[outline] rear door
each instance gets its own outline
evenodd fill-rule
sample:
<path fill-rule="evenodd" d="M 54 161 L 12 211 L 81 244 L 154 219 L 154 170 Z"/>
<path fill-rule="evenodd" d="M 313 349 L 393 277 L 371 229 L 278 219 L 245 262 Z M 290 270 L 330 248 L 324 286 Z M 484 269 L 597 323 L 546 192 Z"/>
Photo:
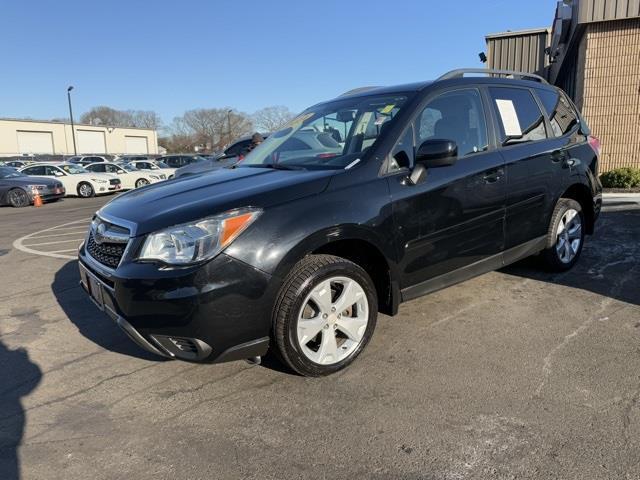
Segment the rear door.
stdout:
<path fill-rule="evenodd" d="M 550 137 L 556 137 L 551 142 L 554 158 L 559 159 L 562 169 L 556 169 L 556 187 L 555 198 L 557 198 L 573 184 L 579 182 L 580 170 L 576 168 L 583 157 L 583 150 L 585 146 L 585 137 L 579 131 L 580 124 L 579 115 L 564 94 L 555 87 L 551 88 L 538 88 L 534 90 L 548 118 L 548 129 Z"/>
<path fill-rule="evenodd" d="M 539 105 L 530 88 L 515 86 L 496 86 L 488 88 L 490 98 L 498 129 L 498 142 L 502 146 L 501 151 L 505 159 L 507 181 L 505 249 L 507 250 L 546 235 L 558 188 L 558 176 L 562 169 L 562 154 L 558 150 L 556 140 L 548 137 L 546 120 Z"/>
<path fill-rule="evenodd" d="M 503 158 L 490 142 L 490 127 L 486 117 L 486 107 L 479 88 L 461 88 L 432 96 L 418 114 L 412 129 L 408 129 L 392 153 L 391 166 L 399 172 L 388 177 L 394 219 L 396 226 L 396 244 L 400 250 L 399 255 L 403 276 L 402 280 L 403 298 L 408 299 L 434 289 L 438 277 L 478 262 L 489 259 L 495 263 L 486 269 L 498 268 L 501 264 L 501 253 L 504 241 L 505 174 Z M 415 150 L 424 140 L 443 139 L 456 141 L 458 148 L 458 160 L 453 166 L 428 169 L 426 180 L 416 186 L 406 183 L 407 171 L 406 166 L 412 166 Z"/>

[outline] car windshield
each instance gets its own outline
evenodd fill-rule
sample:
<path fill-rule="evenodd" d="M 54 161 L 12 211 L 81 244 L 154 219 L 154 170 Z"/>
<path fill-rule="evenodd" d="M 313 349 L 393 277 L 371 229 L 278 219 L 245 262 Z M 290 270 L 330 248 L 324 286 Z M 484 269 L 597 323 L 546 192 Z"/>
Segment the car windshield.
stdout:
<path fill-rule="evenodd" d="M 130 171 L 135 171 L 139 170 L 133 165 L 128 163 L 126 163 L 124 164 L 118 165 L 125 170 Z"/>
<path fill-rule="evenodd" d="M 154 165 L 162 169 L 166 169 L 171 168 L 171 167 L 162 161 L 156 161 Z"/>
<path fill-rule="evenodd" d="M 385 129 L 393 120 L 407 100 L 407 96 L 397 95 L 386 95 L 349 98 L 318 105 L 304 112 L 284 126 L 281 130 L 270 135 L 267 139 L 248 154 L 238 167 L 259 167 L 303 169 L 340 169 L 351 165 L 362 157 L 375 143 Z"/>
<path fill-rule="evenodd" d="M 26 175 L 10 167 L 0 167 L 0 178 L 4 179 L 13 178 L 26 177 Z"/>
<path fill-rule="evenodd" d="M 63 164 L 65 165 L 60 165 L 60 168 L 64 170 L 66 173 L 71 174 L 78 174 L 89 173 L 89 171 L 77 165 L 69 164 Z"/>

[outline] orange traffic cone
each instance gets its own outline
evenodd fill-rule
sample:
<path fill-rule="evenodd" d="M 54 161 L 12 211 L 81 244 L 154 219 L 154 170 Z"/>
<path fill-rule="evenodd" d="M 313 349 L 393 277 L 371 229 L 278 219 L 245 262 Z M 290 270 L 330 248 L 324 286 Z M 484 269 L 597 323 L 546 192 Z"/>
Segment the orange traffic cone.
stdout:
<path fill-rule="evenodd" d="M 43 203 L 42 199 L 37 189 L 34 189 L 33 192 L 33 199 L 34 207 L 40 207 L 44 204 Z"/>

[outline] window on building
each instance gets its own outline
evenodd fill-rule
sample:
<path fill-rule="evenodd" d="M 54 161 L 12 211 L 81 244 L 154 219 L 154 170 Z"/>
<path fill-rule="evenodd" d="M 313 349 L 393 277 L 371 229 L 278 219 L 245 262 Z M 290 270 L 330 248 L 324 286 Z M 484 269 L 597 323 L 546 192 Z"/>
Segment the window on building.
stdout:
<path fill-rule="evenodd" d="M 528 89 L 516 88 L 493 87 L 489 89 L 500 122 L 501 140 L 503 144 L 507 143 L 511 144 L 547 139 L 544 117 L 532 94 Z"/>

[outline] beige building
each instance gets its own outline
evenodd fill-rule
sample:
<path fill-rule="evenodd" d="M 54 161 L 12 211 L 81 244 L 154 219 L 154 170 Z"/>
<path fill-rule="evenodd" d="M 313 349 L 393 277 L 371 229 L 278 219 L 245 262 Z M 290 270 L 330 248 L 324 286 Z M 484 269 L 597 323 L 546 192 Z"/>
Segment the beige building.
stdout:
<path fill-rule="evenodd" d="M 25 120 L 0 119 L 0 156 L 5 156 L 21 154 L 51 154 L 55 155 L 74 154 L 74 146 L 71 126 L 69 123 Z M 78 154 L 157 154 L 158 150 L 157 131 L 149 129 L 98 126 L 74 124 L 76 146 Z"/>
<path fill-rule="evenodd" d="M 545 75 L 548 80 L 564 89 L 581 109 L 593 132 L 602 142 L 601 171 L 624 166 L 640 167 L 640 0 L 567 0 L 558 2 L 552 29 L 543 29 L 490 35 L 486 36 L 488 51 L 488 67 L 534 72 Z M 541 51 L 545 53 L 541 64 Z"/>

